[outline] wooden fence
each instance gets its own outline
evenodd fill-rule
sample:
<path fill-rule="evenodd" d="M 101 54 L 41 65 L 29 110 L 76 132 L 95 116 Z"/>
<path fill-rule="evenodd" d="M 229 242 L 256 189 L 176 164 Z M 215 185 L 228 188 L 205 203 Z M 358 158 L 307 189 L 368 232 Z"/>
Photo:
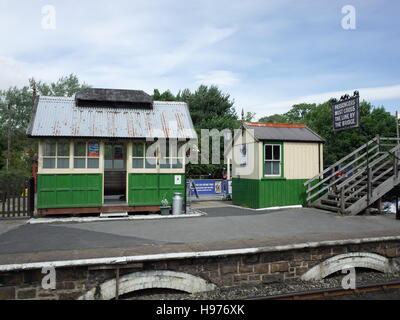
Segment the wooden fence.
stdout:
<path fill-rule="evenodd" d="M 5 218 L 27 218 L 33 216 L 35 192 L 34 187 L 34 181 L 32 177 L 23 185 L 15 186 L 6 191 L 0 191 L 0 219 Z"/>

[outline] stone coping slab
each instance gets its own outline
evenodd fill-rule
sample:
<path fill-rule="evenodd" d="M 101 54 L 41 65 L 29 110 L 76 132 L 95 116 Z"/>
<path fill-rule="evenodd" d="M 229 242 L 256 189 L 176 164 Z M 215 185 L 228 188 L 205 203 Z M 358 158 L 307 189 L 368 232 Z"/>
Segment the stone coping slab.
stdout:
<path fill-rule="evenodd" d="M 382 232 L 372 232 L 361 234 L 355 234 L 351 236 L 347 234 L 313 235 L 306 237 L 252 239 L 246 239 L 216 242 L 212 243 L 192 243 L 165 245 L 147 245 L 128 248 L 105 248 L 78 250 L 63 250 L 31 253 L 27 254 L 14 254 L 0 255 L 0 272 L 27 269 L 34 269 L 48 266 L 61 267 L 103 264 L 123 264 L 137 262 L 205 257 L 224 256 L 265 252 L 284 251 L 308 248 L 315 248 L 325 246 L 335 246 L 375 242 L 400 241 L 400 231 L 392 231 Z"/>

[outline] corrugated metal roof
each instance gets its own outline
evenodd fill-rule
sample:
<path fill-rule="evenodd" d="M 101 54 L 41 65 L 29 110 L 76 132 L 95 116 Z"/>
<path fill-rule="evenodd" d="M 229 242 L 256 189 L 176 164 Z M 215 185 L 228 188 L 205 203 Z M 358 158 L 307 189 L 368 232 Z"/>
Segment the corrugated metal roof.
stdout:
<path fill-rule="evenodd" d="M 133 138 L 197 138 L 189 112 L 187 104 L 183 102 L 164 102 L 154 101 L 154 105 L 153 109 L 122 108 L 94 107 L 80 107 L 76 106 L 75 99 L 66 97 L 54 97 L 40 96 L 36 105 L 30 126 L 27 133 L 31 136 L 98 137 Z"/>
<path fill-rule="evenodd" d="M 259 140 L 289 141 L 308 142 L 324 142 L 324 140 L 310 129 L 303 125 L 296 125 L 278 124 L 259 125 L 259 123 L 244 123 L 245 128 L 254 130 L 254 136 Z"/>

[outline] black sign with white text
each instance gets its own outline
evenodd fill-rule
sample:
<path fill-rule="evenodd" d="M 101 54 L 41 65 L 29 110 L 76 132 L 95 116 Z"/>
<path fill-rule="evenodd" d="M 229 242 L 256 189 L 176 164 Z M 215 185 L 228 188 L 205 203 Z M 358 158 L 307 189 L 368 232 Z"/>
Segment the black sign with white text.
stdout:
<path fill-rule="evenodd" d="M 340 102 L 335 102 L 332 106 L 333 130 L 335 131 L 359 127 L 359 97 L 353 97 L 348 99 L 339 101 Z"/>

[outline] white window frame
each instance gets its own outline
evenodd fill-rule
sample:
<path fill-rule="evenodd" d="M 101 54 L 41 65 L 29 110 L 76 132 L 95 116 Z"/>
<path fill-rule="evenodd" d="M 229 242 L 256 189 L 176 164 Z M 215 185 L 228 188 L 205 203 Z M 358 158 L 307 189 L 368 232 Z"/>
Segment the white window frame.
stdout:
<path fill-rule="evenodd" d="M 264 176 L 267 177 L 281 177 L 282 173 L 281 167 L 282 165 L 282 145 L 280 144 L 279 144 L 268 143 L 264 144 L 264 149 L 263 151 L 264 155 L 263 168 Z M 267 151 L 266 153 L 266 148 L 267 146 L 271 146 L 272 148 L 272 159 L 273 157 L 273 147 L 275 146 L 279 146 L 279 160 L 270 159 L 266 159 Z M 266 174 L 266 161 L 271 162 L 271 172 L 273 172 L 272 162 L 278 162 L 279 164 L 279 174 Z"/>
<path fill-rule="evenodd" d="M 71 141 L 62 139 L 62 140 L 53 141 L 49 140 L 44 140 L 42 143 L 42 150 L 41 155 L 42 159 L 42 163 L 41 165 L 43 170 L 69 170 L 71 167 L 71 159 L 70 161 L 71 155 L 71 150 L 70 145 L 71 147 Z M 60 142 L 67 142 L 68 144 L 68 156 L 58 156 L 58 146 Z M 53 156 L 49 156 L 45 155 L 45 145 L 48 143 L 54 143 L 55 145 L 55 155 Z M 55 165 L 54 167 L 50 168 L 45 168 L 44 165 L 45 159 L 54 159 Z M 58 165 L 58 159 L 68 159 L 68 167 L 59 168 Z"/>
<path fill-rule="evenodd" d="M 168 149 L 168 157 L 163 157 L 159 144 L 156 148 L 156 152 L 157 156 L 151 157 L 146 157 L 148 143 L 151 146 L 154 142 L 147 143 L 144 141 L 135 141 L 132 143 L 131 162 L 131 170 L 183 170 L 185 167 L 184 159 L 185 161 L 185 155 L 177 156 L 171 156 Z M 133 155 L 134 144 L 141 144 L 143 147 L 143 156 L 139 157 Z M 135 168 L 133 165 L 133 160 L 141 159 L 143 162 L 143 166 L 140 168 Z M 146 160 L 150 160 L 150 159 L 155 161 L 155 167 L 150 168 L 146 167 Z M 166 163 L 160 163 L 164 159 L 169 162 L 169 167 L 161 167 Z M 175 169 L 174 166 L 178 163 L 179 159 L 181 162 L 181 167 Z M 183 146 L 178 143 L 184 141 L 178 141 L 177 147 L 179 153 L 179 148 Z M 174 164 L 174 159 L 176 161 Z M 169 149 L 169 142 L 168 147 Z"/>
<path fill-rule="evenodd" d="M 132 144 L 131 160 L 131 168 L 134 170 L 141 170 L 145 169 L 145 142 L 139 141 L 134 141 Z M 137 157 L 139 156 L 134 156 L 133 153 L 134 145 L 137 144 L 142 146 L 143 156 Z M 142 167 L 136 168 L 138 167 L 134 167 L 134 160 L 142 160 Z"/>
<path fill-rule="evenodd" d="M 101 148 L 101 144 L 99 140 L 90 140 L 86 141 L 73 141 L 72 144 L 72 155 L 71 153 L 72 159 L 72 165 L 73 169 L 78 170 L 99 170 L 100 166 Z M 97 157 L 89 156 L 88 153 L 88 147 L 89 143 L 94 143 L 92 142 L 98 143 L 99 147 L 99 156 Z M 75 144 L 78 143 L 85 143 L 85 156 L 75 156 Z M 81 168 L 75 168 L 75 159 L 85 159 L 85 167 Z M 88 159 L 98 159 L 98 167 L 96 168 L 89 168 L 88 165 Z"/>

